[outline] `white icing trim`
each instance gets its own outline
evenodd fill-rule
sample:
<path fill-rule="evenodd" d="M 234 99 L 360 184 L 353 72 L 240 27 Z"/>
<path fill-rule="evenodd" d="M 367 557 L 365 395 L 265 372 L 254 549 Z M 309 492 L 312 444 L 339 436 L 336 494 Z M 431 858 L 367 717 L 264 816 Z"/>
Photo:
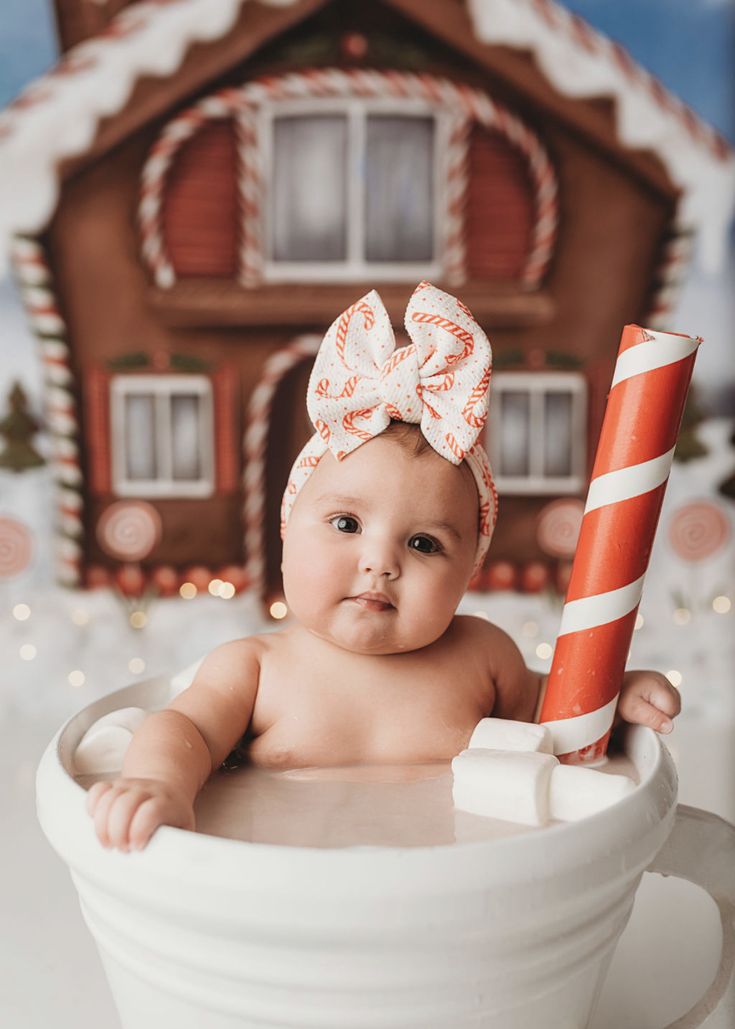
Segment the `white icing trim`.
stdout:
<path fill-rule="evenodd" d="M 618 140 L 625 148 L 651 150 L 661 159 L 672 181 L 684 191 L 677 217 L 681 225 L 700 228 L 700 257 L 704 269 L 712 271 L 721 268 L 726 252 L 728 227 L 735 211 L 735 155 L 716 133 L 629 56 L 622 48 L 564 8 L 550 0 L 466 0 L 476 34 L 483 42 L 530 51 L 539 69 L 559 93 L 572 98 L 611 97 L 614 101 Z"/>
<path fill-rule="evenodd" d="M 562 719 L 544 722 L 540 724 L 547 729 L 552 737 L 554 754 L 568 754 L 579 750 L 601 739 L 611 727 L 619 697 L 617 695 L 603 707 L 589 713 Z"/>
<path fill-rule="evenodd" d="M 636 580 L 620 588 L 569 602 L 565 604 L 562 615 L 559 636 L 600 626 L 618 619 L 632 611 L 640 601 L 645 574 Z"/>
<path fill-rule="evenodd" d="M 71 49 L 57 67 L 24 90 L 18 102 L 0 115 L 0 166 L 13 168 L 0 195 L 0 275 L 4 271 L 8 241 L 14 234 L 40 232 L 52 216 L 58 197 L 58 166 L 64 160 L 84 153 L 92 145 L 100 119 L 116 114 L 127 101 L 136 81 L 143 76 L 165 77 L 176 72 L 192 44 L 222 38 L 231 29 L 245 0 L 179 0 L 170 4 L 138 3 L 124 10 L 112 21 L 108 32 Z M 725 148 L 714 132 L 631 60 L 622 61 L 620 48 L 570 13 L 547 0 L 466 0 L 477 36 L 485 42 L 531 51 L 542 72 L 559 92 L 572 97 L 612 96 L 616 103 L 618 140 L 629 149 L 651 149 L 662 159 L 673 182 L 684 190 L 680 214 L 683 225 L 702 228 L 702 257 L 706 268 L 717 268 L 725 254 L 726 231 L 735 209 L 735 154 Z M 272 6 L 288 7 L 294 0 L 260 0 Z"/>
<path fill-rule="evenodd" d="M 678 337 L 669 333 L 660 333 L 645 329 L 648 338 L 645 342 L 632 346 L 618 356 L 611 385 L 611 389 L 621 382 L 633 376 L 671 364 L 684 359 L 697 349 L 701 341 L 697 338 Z"/>
<path fill-rule="evenodd" d="M 675 445 L 668 452 L 648 461 L 599 475 L 590 484 L 584 514 L 609 504 L 632 498 L 646 493 L 664 483 L 668 478 L 675 449 Z"/>
<path fill-rule="evenodd" d="M 12 105 L 0 115 L 0 166 L 13 169 L 13 175 L 6 175 L 0 202 L 0 275 L 4 271 L 9 239 L 15 234 L 40 232 L 51 218 L 58 199 L 58 164 L 84 152 L 92 146 L 100 120 L 115 114 L 125 105 L 136 82 L 144 76 L 163 77 L 176 73 L 192 43 L 211 41 L 225 36 L 234 23 L 245 0 L 180 0 L 172 4 L 139 3 L 122 11 L 111 23 L 109 32 L 73 47 L 53 70 L 22 91 L 19 104 Z M 273 5 L 275 0 L 262 0 Z"/>

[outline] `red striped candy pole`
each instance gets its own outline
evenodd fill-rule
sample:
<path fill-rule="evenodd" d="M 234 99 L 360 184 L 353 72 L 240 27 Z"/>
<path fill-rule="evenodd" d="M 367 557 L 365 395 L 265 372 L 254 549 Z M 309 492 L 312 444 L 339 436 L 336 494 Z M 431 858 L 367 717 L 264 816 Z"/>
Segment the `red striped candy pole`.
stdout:
<path fill-rule="evenodd" d="M 699 339 L 629 325 L 624 328 L 605 413 L 555 651 L 539 720 L 552 732 L 555 753 L 564 762 L 578 765 L 604 759 L 652 546 L 671 465 Z"/>

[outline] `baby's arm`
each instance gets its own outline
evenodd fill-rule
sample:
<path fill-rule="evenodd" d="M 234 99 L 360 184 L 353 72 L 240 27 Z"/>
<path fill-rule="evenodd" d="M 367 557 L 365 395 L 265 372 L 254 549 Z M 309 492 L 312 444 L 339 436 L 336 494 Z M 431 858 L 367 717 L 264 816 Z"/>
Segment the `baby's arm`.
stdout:
<path fill-rule="evenodd" d="M 212 772 L 216 770 L 244 733 L 250 721 L 257 691 L 260 665 L 258 648 L 253 640 L 245 639 L 221 645 L 205 659 L 191 686 L 174 699 L 163 711 L 150 715 L 135 734 L 125 757 L 121 777 L 111 782 L 97 783 L 88 791 L 87 810 L 94 818 L 97 835 L 104 846 L 125 850 L 143 848 L 157 827 L 164 824 L 187 829 L 194 829 L 193 805 L 197 794 Z"/>
<path fill-rule="evenodd" d="M 510 636 L 497 626 L 483 619 L 471 618 L 476 637 L 474 642 L 487 666 L 489 677 L 494 686 L 494 700 L 492 708 L 487 714 L 499 718 L 529 722 L 536 721 L 542 689 L 545 679 L 543 675 L 528 668 L 519 649 Z"/>

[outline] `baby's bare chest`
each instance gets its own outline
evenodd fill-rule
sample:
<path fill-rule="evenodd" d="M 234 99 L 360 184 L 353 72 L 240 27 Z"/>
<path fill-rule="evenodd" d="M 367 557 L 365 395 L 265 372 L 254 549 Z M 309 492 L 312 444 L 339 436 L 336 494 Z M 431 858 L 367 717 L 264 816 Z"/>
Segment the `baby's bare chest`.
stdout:
<path fill-rule="evenodd" d="M 330 766 L 361 763 L 415 763 L 447 761 L 464 749 L 477 722 L 491 711 L 494 695 L 492 683 L 482 681 L 476 670 L 464 669 L 454 660 L 417 661 L 377 658 L 371 662 L 347 661 L 336 667 L 313 667 L 309 662 L 279 661 L 264 662 L 251 728 L 253 736 L 249 755 L 254 764 L 270 767 Z"/>

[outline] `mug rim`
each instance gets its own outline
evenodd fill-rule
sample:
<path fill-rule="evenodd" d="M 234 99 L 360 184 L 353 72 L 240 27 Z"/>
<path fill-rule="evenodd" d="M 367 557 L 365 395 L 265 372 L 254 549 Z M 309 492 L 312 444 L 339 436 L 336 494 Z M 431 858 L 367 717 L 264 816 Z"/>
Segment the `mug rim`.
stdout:
<path fill-rule="evenodd" d="M 210 882 L 242 885 L 250 869 L 283 888 L 284 883 L 322 880 L 345 889 L 369 889 L 364 875 L 386 887 L 393 881 L 403 889 L 443 877 L 517 881 L 528 875 L 538 877 L 541 866 L 545 878 L 570 874 L 593 861 L 607 861 L 612 869 L 619 869 L 621 852 L 645 868 L 672 828 L 678 783 L 673 762 L 664 744 L 651 728 L 628 725 L 623 732 L 624 748 L 639 769 L 640 781 L 636 790 L 606 810 L 576 822 L 558 823 L 539 830 L 490 840 L 419 846 L 364 845 L 328 848 L 247 842 L 162 826 L 144 851 L 127 854 L 101 849 L 85 807 L 86 792 L 71 772 L 74 749 L 88 727 L 101 716 L 122 707 L 137 706 L 151 709 L 165 704 L 172 694 L 171 679 L 161 676 L 128 686 L 93 701 L 68 719 L 47 747 L 37 774 L 37 809 L 42 828 L 57 852 L 74 868 L 83 868 L 93 879 L 121 869 L 184 882 L 201 881 L 203 866 Z"/>

